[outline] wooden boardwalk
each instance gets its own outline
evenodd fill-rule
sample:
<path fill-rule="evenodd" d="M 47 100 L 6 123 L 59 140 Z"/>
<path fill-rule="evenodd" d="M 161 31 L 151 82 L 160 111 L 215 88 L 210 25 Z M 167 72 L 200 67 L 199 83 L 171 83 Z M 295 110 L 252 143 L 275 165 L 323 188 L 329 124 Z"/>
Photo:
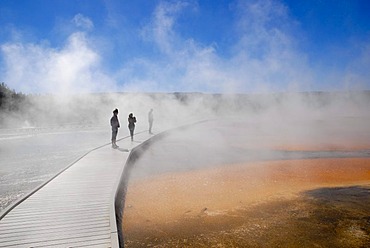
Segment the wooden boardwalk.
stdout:
<path fill-rule="evenodd" d="M 109 144 L 88 153 L 42 187 L 21 200 L 7 210 L 7 214 L 0 220 L 0 247 L 119 247 L 114 205 L 114 199 L 118 184 L 127 159 L 130 153 L 123 149 L 132 149 L 151 137 L 146 131 L 135 135 L 135 141 L 131 142 L 128 137 L 116 142 L 120 146 L 119 150 L 112 149 Z"/>

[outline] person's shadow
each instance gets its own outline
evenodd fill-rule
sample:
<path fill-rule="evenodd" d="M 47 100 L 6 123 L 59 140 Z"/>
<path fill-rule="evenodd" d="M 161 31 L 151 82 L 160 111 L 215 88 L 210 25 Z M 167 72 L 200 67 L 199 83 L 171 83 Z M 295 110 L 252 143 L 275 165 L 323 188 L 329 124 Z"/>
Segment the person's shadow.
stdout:
<path fill-rule="evenodd" d="M 120 148 L 115 149 L 121 152 L 129 152 L 129 150 L 128 149 Z"/>

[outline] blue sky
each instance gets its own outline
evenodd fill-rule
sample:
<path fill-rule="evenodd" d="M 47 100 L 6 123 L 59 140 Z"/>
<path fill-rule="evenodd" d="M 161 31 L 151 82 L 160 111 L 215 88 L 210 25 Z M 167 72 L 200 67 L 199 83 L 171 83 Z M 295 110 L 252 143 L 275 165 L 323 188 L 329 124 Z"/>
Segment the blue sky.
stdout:
<path fill-rule="evenodd" d="M 28 93 L 44 93 L 55 92 L 62 93 L 126 91 L 133 92 L 181 92 L 238 93 L 282 91 L 346 90 L 370 90 L 370 9 L 370 0 L 308 0 L 304 1 L 290 0 L 189 0 L 177 1 L 137 0 L 133 1 L 113 0 L 1 0 L 0 5 L 0 80 L 17 91 Z"/>

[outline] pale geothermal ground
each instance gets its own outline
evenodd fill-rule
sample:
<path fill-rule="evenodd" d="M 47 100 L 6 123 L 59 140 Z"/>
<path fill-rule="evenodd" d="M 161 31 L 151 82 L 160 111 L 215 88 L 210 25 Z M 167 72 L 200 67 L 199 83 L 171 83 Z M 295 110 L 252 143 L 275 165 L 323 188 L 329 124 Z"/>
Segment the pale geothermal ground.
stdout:
<path fill-rule="evenodd" d="M 346 129 L 335 121 L 313 121 L 299 125 L 256 125 L 251 121 L 211 122 L 200 124 L 186 130 L 174 133 L 152 145 L 133 167 L 127 190 L 123 219 L 123 231 L 126 247 L 370 247 L 370 133 L 365 120 L 351 120 Z"/>
<path fill-rule="evenodd" d="M 109 143 L 110 129 L 103 127 L 80 126 L 78 127 L 31 128 L 7 129 L 0 129 L 0 212 L 20 198 L 53 176 L 67 166 L 90 150 L 105 143 Z"/>

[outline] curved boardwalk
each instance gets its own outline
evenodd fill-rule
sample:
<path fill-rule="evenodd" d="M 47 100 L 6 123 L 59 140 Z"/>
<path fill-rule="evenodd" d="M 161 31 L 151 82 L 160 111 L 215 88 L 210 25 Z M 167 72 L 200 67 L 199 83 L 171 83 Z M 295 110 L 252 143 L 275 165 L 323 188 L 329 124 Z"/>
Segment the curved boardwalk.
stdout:
<path fill-rule="evenodd" d="M 43 187 L 24 199 L 7 213 L 0 221 L 0 247 L 119 247 L 114 207 L 114 198 L 123 168 L 130 153 L 123 149 L 132 149 L 151 137 L 146 131 L 135 135 L 135 141 L 131 142 L 129 138 L 124 138 L 118 142 L 120 149 L 116 150 L 107 145 L 90 152 L 49 182 Z"/>

